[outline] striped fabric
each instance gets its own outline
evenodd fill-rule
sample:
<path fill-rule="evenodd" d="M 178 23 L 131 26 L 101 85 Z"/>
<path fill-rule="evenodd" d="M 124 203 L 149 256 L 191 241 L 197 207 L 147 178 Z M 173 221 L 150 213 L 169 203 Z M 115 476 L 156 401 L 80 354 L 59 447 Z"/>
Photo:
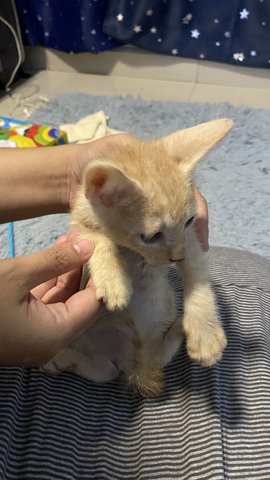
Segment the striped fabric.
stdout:
<path fill-rule="evenodd" d="M 18 479 L 37 480 L 76 479 L 121 480 L 172 479 L 191 480 L 270 479 L 270 290 L 270 262 L 255 255 L 219 248 L 210 252 L 210 270 L 223 322 L 229 341 L 228 347 L 220 364 L 206 370 L 188 360 L 183 346 L 174 362 L 167 369 L 167 389 L 158 399 L 143 399 L 124 389 L 118 382 L 105 385 L 98 385 L 65 373 L 57 377 L 46 377 L 35 369 L 5 368 L 0 369 L 0 478 L 4 480 Z"/>

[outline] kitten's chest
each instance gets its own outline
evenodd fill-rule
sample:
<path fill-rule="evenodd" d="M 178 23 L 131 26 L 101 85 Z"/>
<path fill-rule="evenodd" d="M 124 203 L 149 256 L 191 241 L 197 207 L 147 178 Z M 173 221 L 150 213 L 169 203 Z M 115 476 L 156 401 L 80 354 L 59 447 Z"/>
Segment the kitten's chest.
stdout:
<path fill-rule="evenodd" d="M 168 271 L 166 267 L 161 266 L 144 266 L 132 252 L 125 252 L 124 256 L 128 266 L 130 276 L 132 280 L 133 294 L 128 308 L 131 313 L 137 328 L 143 335 L 151 335 L 151 337 L 159 337 L 175 321 L 176 313 L 176 307 L 175 296 L 168 280 Z"/>

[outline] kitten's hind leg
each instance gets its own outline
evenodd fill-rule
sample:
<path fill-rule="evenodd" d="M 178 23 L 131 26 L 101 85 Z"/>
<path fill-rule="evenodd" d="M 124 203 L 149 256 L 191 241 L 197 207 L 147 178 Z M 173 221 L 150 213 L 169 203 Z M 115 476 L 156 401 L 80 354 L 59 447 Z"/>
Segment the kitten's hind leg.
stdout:
<path fill-rule="evenodd" d="M 169 328 L 165 335 L 161 345 L 162 363 L 163 366 L 167 365 L 172 359 L 178 351 L 183 339 L 183 335 L 182 318 L 176 318 L 175 322 Z"/>
<path fill-rule="evenodd" d="M 83 378 L 97 382 L 105 382 L 110 381 L 118 377 L 119 371 L 113 363 L 109 359 L 102 355 L 95 354 L 90 357 L 70 348 L 65 348 L 59 352 L 48 362 L 40 368 L 41 371 L 50 375 L 56 375 L 63 371 L 67 371 L 83 377 Z"/>
<path fill-rule="evenodd" d="M 187 240 L 186 253 L 182 268 L 182 273 L 184 281 L 184 306 L 183 329 L 185 333 L 188 353 L 191 358 L 198 361 L 204 366 L 210 366 L 216 363 L 221 357 L 224 349 L 227 343 L 225 335 L 219 318 L 214 296 L 208 279 L 207 268 L 207 263 L 194 232 L 190 230 L 189 237 Z"/>

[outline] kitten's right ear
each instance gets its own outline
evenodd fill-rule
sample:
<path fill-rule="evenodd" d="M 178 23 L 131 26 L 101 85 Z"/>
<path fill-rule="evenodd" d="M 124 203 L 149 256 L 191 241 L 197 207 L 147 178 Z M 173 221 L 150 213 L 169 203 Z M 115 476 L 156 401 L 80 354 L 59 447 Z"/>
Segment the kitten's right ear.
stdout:
<path fill-rule="evenodd" d="M 109 164 L 98 162 L 88 164 L 84 176 L 84 188 L 86 197 L 91 201 L 101 204 L 107 207 L 118 206 L 124 207 L 129 205 L 132 203 L 142 195 L 141 189 L 138 183 L 128 177 L 119 169 Z"/>
<path fill-rule="evenodd" d="M 201 158 L 219 142 L 228 132 L 231 128 L 233 123 L 232 120 L 224 118 L 206 122 L 177 132 L 175 132 L 162 138 L 161 141 L 165 149 L 178 163 L 187 173 L 191 172 Z"/>

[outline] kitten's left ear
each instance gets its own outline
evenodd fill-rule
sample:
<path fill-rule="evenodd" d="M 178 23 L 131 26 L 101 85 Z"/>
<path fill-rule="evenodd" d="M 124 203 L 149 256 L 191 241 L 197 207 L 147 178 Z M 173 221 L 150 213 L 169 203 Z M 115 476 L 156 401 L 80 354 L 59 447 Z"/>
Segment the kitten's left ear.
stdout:
<path fill-rule="evenodd" d="M 200 124 L 196 126 L 179 131 L 162 138 L 161 141 L 167 152 L 188 172 L 190 172 L 204 155 L 220 141 L 228 132 L 231 128 L 233 124 L 232 120 L 228 119 L 219 119 Z"/>

